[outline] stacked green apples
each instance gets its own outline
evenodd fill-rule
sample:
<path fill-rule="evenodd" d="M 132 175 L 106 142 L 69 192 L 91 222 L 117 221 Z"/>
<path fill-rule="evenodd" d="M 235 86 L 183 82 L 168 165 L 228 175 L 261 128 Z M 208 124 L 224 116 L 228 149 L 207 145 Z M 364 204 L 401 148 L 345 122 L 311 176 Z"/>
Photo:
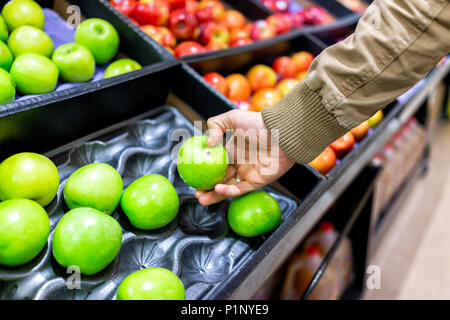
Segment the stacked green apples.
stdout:
<path fill-rule="evenodd" d="M 22 94 L 40 94 L 54 91 L 59 79 L 64 82 L 71 83 L 87 82 L 93 78 L 97 64 L 109 63 L 116 55 L 119 47 L 119 35 L 113 26 L 105 20 L 94 18 L 83 21 L 76 30 L 73 43 L 64 44 L 55 49 L 52 40 L 43 30 L 45 23 L 45 17 L 42 9 L 37 2 L 30 0 L 11 0 L 3 7 L 0 18 L 0 105 L 14 101 L 16 90 Z M 142 68 L 138 63 L 130 59 L 119 59 L 108 67 L 105 73 L 105 78 L 136 70 Z"/>

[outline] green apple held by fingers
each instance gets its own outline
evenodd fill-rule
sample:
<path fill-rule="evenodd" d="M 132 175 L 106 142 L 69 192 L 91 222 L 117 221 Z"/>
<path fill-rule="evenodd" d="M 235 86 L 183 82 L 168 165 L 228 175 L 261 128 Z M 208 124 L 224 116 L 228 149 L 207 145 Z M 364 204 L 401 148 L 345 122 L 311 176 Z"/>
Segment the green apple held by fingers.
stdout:
<path fill-rule="evenodd" d="M 9 48 L 4 42 L 0 42 L 0 68 L 5 70 L 9 72 L 11 68 L 13 61 L 13 56 Z"/>
<path fill-rule="evenodd" d="M 113 77 L 130 72 L 141 69 L 142 67 L 140 64 L 135 61 L 131 59 L 119 59 L 110 64 L 105 71 L 104 78 L 109 78 Z"/>
<path fill-rule="evenodd" d="M 42 206 L 48 205 L 56 196 L 59 186 L 59 174 L 57 169 L 53 162 L 44 156 L 34 153 L 19 153 L 4 160 L 0 165 L 0 200 L 2 201 L 21 198 L 34 200 Z"/>
<path fill-rule="evenodd" d="M 64 190 L 64 197 L 67 204 L 70 209 L 81 207 L 90 207 L 107 214 L 112 214 L 119 203 L 123 189 L 123 183 L 120 174 L 110 165 L 103 163 L 93 163 L 82 167 L 77 170 L 70 176 L 65 185 Z"/>
<path fill-rule="evenodd" d="M 7 27 L 5 22 L 3 18 L 3 17 L 0 16 L 0 40 L 4 42 L 6 42 L 8 38 L 9 35 Z"/>
<path fill-rule="evenodd" d="M 92 18 L 84 21 L 80 24 L 75 33 L 75 42 L 84 46 L 90 50 L 94 57 L 97 63 L 102 64 L 111 60 L 117 53 L 119 46 L 119 36 L 113 25 L 106 21 L 98 18 Z"/>
<path fill-rule="evenodd" d="M 15 84 L 12 78 L 8 72 L 3 69 L 0 68 L 0 105 L 2 105 L 8 103 L 13 102 L 15 98 Z"/>
<path fill-rule="evenodd" d="M 33 53 L 25 53 L 16 58 L 13 63 L 10 73 L 17 86 L 18 91 L 24 94 L 39 94 L 51 92 L 55 89 L 58 81 L 59 72 L 56 66 L 51 60 L 44 56 Z"/>
<path fill-rule="evenodd" d="M 140 178 L 129 185 L 122 195 L 121 206 L 124 212 L 127 216 L 134 227 L 145 230 L 150 230 L 160 228 L 170 223 L 177 215 L 179 207 L 179 201 L 177 193 L 175 189 L 168 179 L 161 175 L 155 174 L 151 174 Z"/>
<path fill-rule="evenodd" d="M 183 284 L 176 274 L 169 270 L 164 268 L 149 268 L 147 269 L 139 270 L 127 276 L 120 284 L 117 293 L 116 300 L 185 300 L 185 290 Z"/>
<path fill-rule="evenodd" d="M 256 190 L 235 198 L 234 198 L 230 204 L 228 211 L 228 221 L 232 230 L 239 235 L 245 237 L 252 237 L 264 234 L 273 230 L 281 223 L 281 211 L 278 202 L 267 192 L 260 190 Z"/>
<path fill-rule="evenodd" d="M 51 39 L 45 32 L 40 29 L 30 26 L 23 26 L 14 30 L 11 34 L 8 41 L 8 46 L 15 58 L 25 53 L 34 53 L 42 55 L 47 57 L 51 57 L 53 50 L 53 43 Z"/>
<path fill-rule="evenodd" d="M 26 263 L 30 261 L 38 255 L 46 245 L 50 230 L 50 222 L 46 212 L 40 205 L 33 201 L 26 199 L 14 199 L 5 201 L 0 203 L 0 264 L 8 266 L 18 266 Z"/>
<path fill-rule="evenodd" d="M 2 10 L 2 15 L 8 28 L 10 32 L 19 27 L 25 25 L 30 25 L 40 29 L 44 29 L 45 19 L 44 14 L 42 9 L 39 4 L 34 1 L 30 0 L 12 0 L 5 5 Z"/>
<path fill-rule="evenodd" d="M 58 67 L 61 79 L 66 82 L 85 82 L 91 80 L 95 72 L 95 61 L 93 56 L 87 48 L 77 43 L 70 43 L 62 45 L 56 49 L 52 56 L 52 60 L 55 64 Z"/>
<path fill-rule="evenodd" d="M 79 267 L 82 274 L 91 275 L 99 272 L 112 262 L 117 255 L 120 249 L 122 240 L 122 230 L 120 224 L 113 218 L 97 210 L 90 208 L 78 208 L 70 211 L 64 215 L 56 226 L 52 244 L 52 250 L 56 261 L 62 266 L 66 268 L 71 265 L 75 265 Z"/>
<path fill-rule="evenodd" d="M 213 147 L 207 147 L 208 136 L 194 136 L 185 142 L 179 150 L 177 163 L 178 171 L 182 179 L 189 185 L 199 190 L 212 190 L 216 184 L 223 182 L 228 168 L 228 155 L 226 150 L 220 143 Z"/>

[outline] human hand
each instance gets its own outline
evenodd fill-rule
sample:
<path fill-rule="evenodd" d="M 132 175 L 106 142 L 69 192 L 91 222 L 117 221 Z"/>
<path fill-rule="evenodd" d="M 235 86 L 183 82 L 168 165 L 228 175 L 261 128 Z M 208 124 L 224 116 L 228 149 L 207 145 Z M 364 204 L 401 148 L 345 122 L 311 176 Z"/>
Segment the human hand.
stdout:
<path fill-rule="evenodd" d="M 233 162 L 229 167 L 224 182 L 215 186 L 214 190 L 206 191 L 197 190 L 195 194 L 199 201 L 203 205 L 210 205 L 221 201 L 228 197 L 235 197 L 260 188 L 275 181 L 291 168 L 294 163 L 279 146 L 266 127 L 260 112 L 254 112 L 239 110 L 233 110 L 215 117 L 210 118 L 207 122 L 209 135 L 208 146 L 213 146 L 220 142 L 224 135 L 229 129 L 235 133 L 232 139 L 226 143 L 226 148 Z"/>

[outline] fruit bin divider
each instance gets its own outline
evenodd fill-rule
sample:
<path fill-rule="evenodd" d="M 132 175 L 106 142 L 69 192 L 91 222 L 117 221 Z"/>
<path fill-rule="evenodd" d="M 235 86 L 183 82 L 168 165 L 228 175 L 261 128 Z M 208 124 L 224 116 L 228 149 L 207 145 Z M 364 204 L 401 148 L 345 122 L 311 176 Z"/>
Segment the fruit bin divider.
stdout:
<path fill-rule="evenodd" d="M 121 75 L 115 78 L 103 79 L 84 83 L 70 84 L 69 88 L 29 97 L 23 98 L 0 106 L 0 112 L 14 112 L 14 110 L 22 110 L 65 100 L 82 94 L 96 90 L 100 90 L 104 88 L 138 78 L 144 76 L 153 70 L 155 64 L 159 68 L 168 61 L 176 60 L 172 56 L 147 39 L 140 37 L 134 33 L 129 31 L 128 21 L 116 16 L 109 10 L 96 1 L 82 1 L 76 1 L 76 4 L 80 7 L 83 17 L 97 17 L 108 21 L 115 27 L 119 34 L 121 42 L 119 50 L 118 57 L 129 57 L 138 61 L 144 68 L 127 74 Z M 65 18 L 67 7 L 72 4 L 64 0 L 40 0 L 36 1 L 44 8 L 48 8 L 57 12 L 61 17 Z M 7 0 L 0 0 L 0 9 L 6 4 Z M 99 69 L 104 66 L 98 65 Z"/>

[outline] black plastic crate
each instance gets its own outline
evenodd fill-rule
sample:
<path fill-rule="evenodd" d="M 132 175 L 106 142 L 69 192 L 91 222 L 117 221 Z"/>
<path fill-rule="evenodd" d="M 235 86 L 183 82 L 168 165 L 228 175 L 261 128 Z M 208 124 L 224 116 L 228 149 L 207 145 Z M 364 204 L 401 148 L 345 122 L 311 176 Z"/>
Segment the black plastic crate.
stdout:
<path fill-rule="evenodd" d="M 115 27 L 119 34 L 120 38 L 120 45 L 118 57 L 129 57 L 139 62 L 144 67 L 134 72 L 118 76 L 112 79 L 103 79 L 86 83 L 68 84 L 63 84 L 59 83 L 55 91 L 49 93 L 32 96 L 24 96 L 19 100 L 0 106 L 0 112 L 11 112 L 16 109 L 21 110 L 28 108 L 35 107 L 64 100 L 93 90 L 97 90 L 115 85 L 119 82 L 123 83 L 140 77 L 152 71 L 155 64 L 160 66 L 169 60 L 174 60 L 172 56 L 150 41 L 135 34 L 129 31 L 129 27 L 126 20 L 116 16 L 99 2 L 86 0 L 79 0 L 72 3 L 80 7 L 80 10 L 83 17 L 88 18 L 98 17 L 108 21 Z M 73 4 L 63 0 L 43 0 L 38 2 L 45 9 L 52 9 L 64 19 L 72 13 L 66 11 L 69 5 Z M 0 0 L 0 8 L 8 1 L 4 0 Z"/>

